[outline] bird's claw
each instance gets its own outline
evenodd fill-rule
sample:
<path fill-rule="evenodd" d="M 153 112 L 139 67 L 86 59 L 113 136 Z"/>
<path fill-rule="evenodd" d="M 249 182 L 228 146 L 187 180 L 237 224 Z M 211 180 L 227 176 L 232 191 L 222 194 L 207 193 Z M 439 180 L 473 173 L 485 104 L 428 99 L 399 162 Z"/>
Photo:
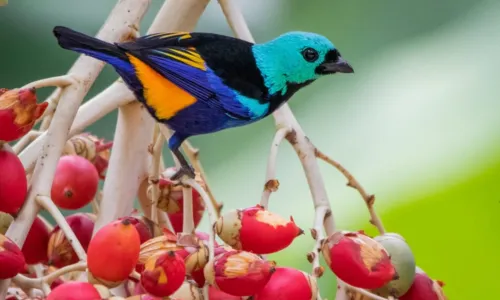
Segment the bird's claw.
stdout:
<path fill-rule="evenodd" d="M 172 181 L 176 181 L 183 177 L 184 175 L 192 179 L 196 178 L 195 177 L 195 171 L 193 167 L 189 165 L 181 166 L 179 170 L 170 178 Z"/>

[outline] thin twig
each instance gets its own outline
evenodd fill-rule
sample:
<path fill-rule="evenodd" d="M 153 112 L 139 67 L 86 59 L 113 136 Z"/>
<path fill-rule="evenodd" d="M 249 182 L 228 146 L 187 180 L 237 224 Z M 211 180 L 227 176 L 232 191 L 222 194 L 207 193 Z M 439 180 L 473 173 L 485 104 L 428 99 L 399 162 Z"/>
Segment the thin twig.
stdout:
<path fill-rule="evenodd" d="M 161 158 L 165 139 L 164 135 L 160 133 L 159 129 L 157 124 L 154 126 L 152 154 L 153 156 L 152 162 L 150 168 L 149 182 L 151 190 L 152 201 L 156 202 L 158 200 L 160 192 L 159 187 L 159 178 Z M 157 205 L 152 205 L 151 210 L 151 219 L 156 225 L 158 222 L 158 212 Z"/>
<path fill-rule="evenodd" d="M 25 276 L 21 274 L 16 275 L 13 279 L 15 284 L 23 287 L 40 288 L 43 283 L 50 284 L 55 280 L 63 275 L 71 272 L 80 271 L 85 271 L 88 265 L 84 262 L 77 262 L 79 263 L 72 264 L 56 270 L 42 277 L 36 278 L 30 278 Z"/>
<path fill-rule="evenodd" d="M 320 264 L 320 254 L 319 256 L 322 241 L 325 237 L 324 234 L 323 225 L 325 217 L 330 213 L 325 207 L 321 207 L 315 210 L 315 214 L 313 227 L 311 230 L 311 234 L 315 242 L 312 251 L 307 254 L 307 258 L 312 264 L 312 275 L 317 278 L 319 278 L 323 275 L 324 269 Z"/>
<path fill-rule="evenodd" d="M 28 145 L 34 140 L 42 134 L 42 131 L 32 130 L 25 135 L 15 144 L 12 147 L 13 151 L 17 154 L 18 154 Z"/>
<path fill-rule="evenodd" d="M 344 282 L 339 279 L 337 279 L 338 288 L 337 289 L 337 295 L 336 300 L 346 300 L 353 299 L 347 296 L 347 298 L 343 295 L 347 295 L 350 293 L 356 293 L 358 297 L 362 294 L 363 299 L 367 299 L 366 298 L 374 300 L 397 300 L 397 299 L 393 297 L 387 298 L 382 297 L 374 294 L 371 292 L 367 290 L 356 287 L 355 287 Z M 355 299 L 359 299 L 357 298 L 353 298 Z"/>
<path fill-rule="evenodd" d="M 357 190 L 366 203 L 370 216 L 370 223 L 374 225 L 378 230 L 381 235 L 385 233 L 385 229 L 381 220 L 377 214 L 374 207 L 375 197 L 373 194 L 368 194 L 362 186 L 351 173 L 338 162 L 332 159 L 318 149 L 315 149 L 315 156 L 322 160 L 331 165 L 341 172 L 347 179 L 348 181 L 347 185 Z"/>
<path fill-rule="evenodd" d="M 182 148 L 188 159 L 191 163 L 196 171 L 200 174 L 201 178 L 205 183 L 206 187 L 206 191 L 210 198 L 212 204 L 216 209 L 216 215 L 219 219 L 223 205 L 222 203 L 218 203 L 215 198 L 210 188 L 207 176 L 202 166 L 201 162 L 199 158 L 199 149 L 192 146 L 190 142 L 186 140 L 182 145 Z"/>
<path fill-rule="evenodd" d="M 98 95 L 87 101 L 78 109 L 78 112 L 71 127 L 68 138 L 69 138 L 84 131 L 85 128 L 99 120 L 103 117 L 119 107 L 135 100 L 135 98 L 132 93 L 127 89 L 123 83 L 117 81 Z M 20 158 L 26 170 L 30 171 L 32 170 L 41 150 L 47 136 L 47 132 L 43 132 L 39 137 L 30 144 L 20 153 Z M 49 125 L 50 122 L 44 118 L 41 125 L 41 129 Z M 51 101 L 45 112 L 46 113 L 50 112 L 51 107 L 56 108 L 52 105 L 57 102 Z M 56 98 L 57 89 L 51 97 Z"/>
<path fill-rule="evenodd" d="M 49 197 L 40 195 L 36 197 L 38 204 L 50 213 L 63 232 L 69 242 L 77 255 L 80 261 L 86 261 L 87 257 L 86 253 L 81 244 L 64 217 L 57 207 Z"/>
<path fill-rule="evenodd" d="M 22 89 L 26 89 L 33 88 L 38 89 L 40 88 L 53 86 L 60 87 L 65 87 L 72 84 L 76 83 L 76 81 L 72 76 L 71 74 L 67 74 L 61 76 L 46 78 L 29 83 L 23 86 Z"/>
<path fill-rule="evenodd" d="M 42 117 L 42 118 L 38 119 L 37 122 L 41 121 L 42 122 L 40 126 L 40 131 L 44 131 L 48 129 L 52 120 L 55 110 L 59 102 L 62 93 L 62 89 L 63 88 L 59 87 L 44 101 L 49 104 Z"/>
<path fill-rule="evenodd" d="M 195 228 L 194 224 L 193 211 L 193 202 L 192 191 L 191 187 L 187 187 L 183 185 L 182 187 L 183 199 L 183 221 L 182 232 L 186 234 L 193 234 Z M 168 127 L 163 124 L 159 125 L 159 129 L 161 133 L 165 138 L 165 139 L 169 139 L 172 135 L 171 131 Z M 175 155 L 172 154 L 175 163 L 177 168 L 181 167 L 180 163 Z M 166 177 L 169 178 L 174 174 Z M 166 176 L 164 171 L 163 175 Z"/>
<path fill-rule="evenodd" d="M 213 259 L 214 255 L 215 235 L 213 227 L 214 227 L 216 220 L 215 218 L 216 214 L 216 208 L 212 205 L 209 197 L 205 190 L 201 186 L 195 179 L 188 178 L 186 179 L 181 179 L 181 183 L 184 185 L 188 185 L 199 193 L 206 206 L 209 220 L 209 231 L 208 229 L 209 237 L 209 241 L 208 245 L 209 249 L 209 260 Z M 170 177 L 174 174 L 173 170 L 167 170 L 164 174 L 165 176 Z"/>
<path fill-rule="evenodd" d="M 291 127 L 282 127 L 277 130 L 274 137 L 271 147 L 270 153 L 268 158 L 266 176 L 264 187 L 260 203 L 263 207 L 268 208 L 269 199 L 272 192 L 276 192 L 279 186 L 279 182 L 276 178 L 276 163 L 279 147 L 284 139 L 291 131 Z"/>

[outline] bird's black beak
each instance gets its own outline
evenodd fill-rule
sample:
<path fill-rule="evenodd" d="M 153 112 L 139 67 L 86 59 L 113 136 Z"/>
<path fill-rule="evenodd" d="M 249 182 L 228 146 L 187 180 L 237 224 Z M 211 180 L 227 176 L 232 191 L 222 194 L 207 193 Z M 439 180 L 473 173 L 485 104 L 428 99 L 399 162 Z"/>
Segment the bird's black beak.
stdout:
<path fill-rule="evenodd" d="M 341 57 L 339 56 L 337 60 L 333 61 L 326 61 L 319 65 L 316 70 L 316 73 L 323 75 L 329 74 L 342 73 L 354 73 L 354 71 L 351 65 L 345 60 Z"/>

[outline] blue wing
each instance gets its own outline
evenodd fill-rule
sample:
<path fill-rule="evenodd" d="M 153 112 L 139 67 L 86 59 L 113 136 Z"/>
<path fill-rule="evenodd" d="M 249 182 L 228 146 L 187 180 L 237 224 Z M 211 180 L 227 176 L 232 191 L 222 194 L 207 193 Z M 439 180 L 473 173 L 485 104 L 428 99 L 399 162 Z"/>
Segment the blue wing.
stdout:
<path fill-rule="evenodd" d="M 233 119 L 244 121 L 251 121 L 263 117 L 267 112 L 269 105 L 268 103 L 262 104 L 255 100 L 243 96 L 226 85 L 222 81 L 207 65 L 203 59 L 194 47 L 186 46 L 186 40 L 189 39 L 189 35 L 185 33 L 178 33 L 176 40 L 182 40 L 184 46 L 166 46 L 154 48 L 136 48 L 130 47 L 124 48 L 130 53 L 145 63 L 170 81 L 186 91 L 211 108 L 223 111 L 228 116 Z M 161 39 L 161 35 L 156 36 L 147 37 L 149 43 L 151 39 Z M 171 39 L 173 36 L 169 34 L 168 38 Z"/>

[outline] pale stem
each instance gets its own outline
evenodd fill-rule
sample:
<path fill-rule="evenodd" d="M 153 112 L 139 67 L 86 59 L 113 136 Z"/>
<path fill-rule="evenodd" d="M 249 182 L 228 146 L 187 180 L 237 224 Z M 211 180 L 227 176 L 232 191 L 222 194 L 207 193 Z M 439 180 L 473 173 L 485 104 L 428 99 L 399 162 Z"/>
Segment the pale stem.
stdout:
<path fill-rule="evenodd" d="M 160 192 L 159 185 L 159 178 L 161 158 L 163 149 L 163 146 L 165 142 L 165 138 L 163 134 L 160 134 L 159 130 L 158 125 L 154 125 L 153 142 L 153 146 L 152 153 L 153 157 L 152 162 L 150 168 L 150 173 L 149 180 L 151 191 L 152 199 L 153 204 L 154 202 L 158 201 Z M 158 205 L 154 204 L 151 207 L 151 219 L 156 225 L 158 222 L 158 211 L 157 206 Z"/>
<path fill-rule="evenodd" d="M 277 128 L 286 127 L 293 129 L 286 137 L 296 152 L 300 160 L 304 170 L 311 193 L 315 209 L 322 207 L 331 211 L 330 205 L 323 178 L 320 171 L 315 155 L 315 146 L 309 141 L 301 127 L 297 121 L 288 105 L 284 104 L 281 108 L 274 112 L 273 115 Z M 237 37 L 253 43 L 255 42 L 240 10 L 234 1 L 230 0 L 218 0 L 221 6 L 228 23 Z M 323 225 L 328 236 L 335 232 L 335 222 L 332 213 L 326 215 Z"/>
<path fill-rule="evenodd" d="M 216 214 L 216 209 L 211 204 L 210 199 L 208 195 L 204 189 L 193 179 L 187 179 L 182 182 L 187 184 L 197 191 L 200 195 L 205 204 L 206 207 L 208 207 L 209 228 L 208 230 L 209 236 L 209 241 L 208 245 L 209 249 L 209 260 L 212 260 L 214 257 L 215 235 L 213 227 L 214 227 L 216 220 L 215 218 Z"/>
<path fill-rule="evenodd" d="M 40 131 L 44 131 L 47 130 L 53 117 L 53 114 L 57 106 L 62 93 L 62 88 L 59 87 L 44 101 L 48 103 L 48 106 L 44 112 L 42 118 L 38 119 L 37 124 L 40 120 L 42 122 L 40 126 Z"/>
<path fill-rule="evenodd" d="M 54 226 L 45 218 L 40 214 L 39 213 L 38 217 L 45 225 L 49 231 L 50 232 L 52 232 L 54 228 Z"/>
<path fill-rule="evenodd" d="M 183 191 L 182 189 L 183 195 L 183 233 L 190 233 L 188 234 L 194 233 L 194 227 L 195 229 L 193 214 L 193 205 L 192 188 L 190 187 L 184 187 L 183 185 Z"/>
<path fill-rule="evenodd" d="M 216 215 L 216 208 L 212 205 L 209 197 L 205 190 L 201 186 L 201 185 L 196 182 L 196 180 L 190 178 L 184 179 L 186 178 L 181 178 L 181 183 L 189 186 L 197 191 L 200 195 L 205 205 L 208 209 L 207 210 L 209 221 L 209 231 L 208 229 L 209 237 L 209 245 L 208 243 L 209 251 L 209 260 L 213 259 L 214 255 L 215 235 L 213 227 L 216 221 L 215 217 Z M 165 176 L 170 177 L 176 172 L 172 170 L 167 170 L 164 174 Z"/>
<path fill-rule="evenodd" d="M 391 297 L 387 298 L 376 295 L 367 290 L 355 287 L 344 282 L 337 278 L 337 284 L 338 286 L 335 300 L 342 300 L 359 299 L 360 296 L 364 298 L 361 299 L 366 299 L 366 298 L 374 300 L 398 300 L 395 298 Z M 350 289 L 352 293 L 353 292 L 357 293 L 356 298 L 350 298 L 348 295 L 348 290 L 346 289 Z"/>
<path fill-rule="evenodd" d="M 77 262 L 79 263 L 72 264 L 56 270 L 44 276 L 36 278 L 30 278 L 21 274 L 16 275 L 13 279 L 15 284 L 24 287 L 41 288 L 43 283 L 50 285 L 53 281 L 62 276 L 68 273 L 78 271 L 85 271 L 88 265 L 84 262 Z"/>
<path fill-rule="evenodd" d="M 25 135 L 16 143 L 12 146 L 13 151 L 17 154 L 18 154 L 28 145 L 35 139 L 41 135 L 42 133 L 41 131 L 33 130 L 31 130 Z"/>
<path fill-rule="evenodd" d="M 80 107 L 72 125 L 70 131 L 68 138 L 69 138 L 84 131 L 85 128 L 99 120 L 103 117 L 119 107 L 135 100 L 133 95 L 124 85 L 124 84 L 117 81 L 102 92 L 86 102 Z M 24 149 L 19 155 L 25 169 L 29 172 L 33 168 L 35 163 L 39 156 L 39 153 L 47 136 L 47 132 L 43 132 L 40 136 Z M 41 129 L 46 121 L 47 127 L 50 122 L 44 120 Z M 50 104 L 45 113 L 51 108 Z"/>
<path fill-rule="evenodd" d="M 268 208 L 269 200 L 271 193 L 277 191 L 279 186 L 279 182 L 276 178 L 276 163 L 279 147 L 286 135 L 291 132 L 291 128 L 287 127 L 282 127 L 276 131 L 271 147 L 270 153 L 268 157 L 266 176 L 264 188 L 261 199 L 260 204 L 267 209 Z"/>
<path fill-rule="evenodd" d="M 96 215 L 98 215 L 100 211 L 99 205 L 99 201 L 97 200 L 97 196 L 93 198 L 91 202 L 92 212 Z"/>
<path fill-rule="evenodd" d="M 61 94 L 61 98 L 47 133 L 47 138 L 37 150 L 33 161 L 37 160 L 32 177 L 31 186 L 28 196 L 19 214 L 7 231 L 6 236 L 13 240 L 19 247 L 23 246 L 29 229 L 40 209 L 35 199 L 39 195 L 50 195 L 50 190 L 58 161 L 68 137 L 68 134 L 80 104 L 100 72 L 104 65 L 95 59 L 81 55 L 68 72 L 78 83 L 66 86 Z M 114 43 L 127 37 L 130 31 L 129 25 L 138 23 L 142 18 L 150 2 L 146 0 L 120 0 L 116 4 L 105 23 L 98 32 L 97 38 Z M 10 278 L 0 283 L 0 299 L 4 298 L 10 282 Z"/>
<path fill-rule="evenodd" d="M 52 77 L 39 80 L 29 83 L 23 86 L 22 89 L 27 89 L 31 88 L 40 89 L 40 88 L 53 86 L 60 87 L 65 87 L 71 84 L 73 84 L 77 83 L 75 79 L 73 78 L 71 74 L 67 74 L 67 75 Z"/>
<path fill-rule="evenodd" d="M 137 194 L 140 184 L 147 176 L 150 160 L 147 147 L 151 140 L 151 134 L 143 134 L 153 132 L 154 121 L 145 108 L 137 103 L 132 103 L 120 108 L 110 160 L 103 191 L 103 199 L 100 209 L 107 214 L 100 214 L 95 225 L 94 233 L 107 223 L 119 217 L 126 215 L 132 211 L 134 198 Z M 208 2 L 204 0 L 172 0 L 164 2 L 147 33 L 183 31 L 192 31 L 197 23 Z"/>
<path fill-rule="evenodd" d="M 205 183 L 206 187 L 206 191 L 210 198 L 212 205 L 216 208 L 217 218 L 221 217 L 220 216 L 221 210 L 223 205 L 217 202 L 212 192 L 211 191 L 207 176 L 202 166 L 201 162 L 199 158 L 199 149 L 193 147 L 190 142 L 186 140 L 182 145 L 182 148 L 188 159 L 198 173 L 200 173 L 201 178 Z"/>
<path fill-rule="evenodd" d="M 324 269 L 320 264 L 320 254 L 321 244 L 324 238 L 325 238 L 323 229 L 324 225 L 324 221 L 327 214 L 331 213 L 328 207 L 319 207 L 315 210 L 315 214 L 313 227 L 311 230 L 311 234 L 315 242 L 312 251 L 307 255 L 308 259 L 312 264 L 312 275 L 317 278 L 321 277 L 323 275 Z"/>
<path fill-rule="evenodd" d="M 113 141 L 113 149 L 110 156 L 109 163 L 103 188 L 103 196 L 99 210 L 107 213 L 98 215 L 94 228 L 93 234 L 95 235 L 97 231 L 105 225 L 119 218 L 130 214 L 133 210 L 134 199 L 137 194 L 140 183 L 147 177 L 149 161 L 148 145 L 150 144 L 154 124 L 153 120 L 139 102 L 133 102 L 119 108 L 118 119 Z"/>
<path fill-rule="evenodd" d="M 287 135 L 287 139 L 292 145 L 299 157 L 305 173 L 312 196 L 315 208 L 322 206 L 330 208 L 330 205 L 322 177 L 314 153 L 315 148 L 306 136 L 287 104 L 285 104 L 273 114 L 277 128 L 288 127 L 292 128 L 292 132 Z M 234 1 L 226 0 L 218 0 L 222 8 L 228 23 L 237 37 L 253 43 L 254 40 L 240 10 Z M 329 235 L 335 231 L 335 224 L 332 213 L 325 220 L 325 226 L 326 234 Z"/>
<path fill-rule="evenodd" d="M 194 229 L 193 206 L 192 189 L 189 187 L 182 186 L 183 198 L 183 221 L 182 232 L 185 233 L 190 234 L 194 233 Z M 163 124 L 159 125 L 159 129 L 161 133 L 165 138 L 165 139 L 169 139 L 172 135 L 171 131 L 168 127 Z M 180 168 L 180 163 L 172 152 L 172 156 L 177 168 Z M 165 177 L 170 178 L 173 174 Z M 171 172 L 164 172 L 163 174 L 170 173 Z"/>
<path fill-rule="evenodd" d="M 139 273 L 135 270 L 133 270 L 131 274 L 128 276 L 136 280 L 140 281 L 141 277 L 141 274 Z"/>
<path fill-rule="evenodd" d="M 333 166 L 345 176 L 348 181 L 347 185 L 357 190 L 365 202 L 367 206 L 370 216 L 370 223 L 374 225 L 377 229 L 381 235 L 385 234 L 385 229 L 381 220 L 377 214 L 374 207 L 375 197 L 373 194 L 368 194 L 362 186 L 350 172 L 338 162 L 329 157 L 325 154 L 320 151 L 321 150 L 316 149 L 315 153 L 318 158 Z"/>
<path fill-rule="evenodd" d="M 77 255 L 80 261 L 86 261 L 87 257 L 86 253 L 81 244 L 64 217 L 57 207 L 49 197 L 40 195 L 36 197 L 38 204 L 50 213 L 60 227 L 69 242 Z"/>
<path fill-rule="evenodd" d="M 203 299 L 210 299 L 209 294 L 209 285 L 207 284 L 205 284 L 203 288 Z"/>
<path fill-rule="evenodd" d="M 147 218 L 151 220 L 151 210 L 156 201 L 148 197 L 148 189 L 149 183 L 147 178 L 145 178 L 139 187 L 138 194 L 139 203 L 144 214 Z M 158 224 L 155 224 L 160 227 L 164 226 L 173 233 L 174 230 L 167 213 L 161 210 L 157 210 L 157 214 Z M 156 227 L 153 235 L 158 236 L 162 234 L 161 232 L 157 232 Z"/>
<path fill-rule="evenodd" d="M 35 273 L 37 279 L 38 278 L 43 277 L 43 266 L 40 264 L 35 264 L 37 265 L 33 265 L 29 266 L 30 271 Z M 47 295 L 51 291 L 50 287 L 46 282 L 42 283 L 40 287 L 44 294 Z M 33 297 L 35 296 L 37 290 L 33 289 L 30 289 L 30 296 Z"/>

